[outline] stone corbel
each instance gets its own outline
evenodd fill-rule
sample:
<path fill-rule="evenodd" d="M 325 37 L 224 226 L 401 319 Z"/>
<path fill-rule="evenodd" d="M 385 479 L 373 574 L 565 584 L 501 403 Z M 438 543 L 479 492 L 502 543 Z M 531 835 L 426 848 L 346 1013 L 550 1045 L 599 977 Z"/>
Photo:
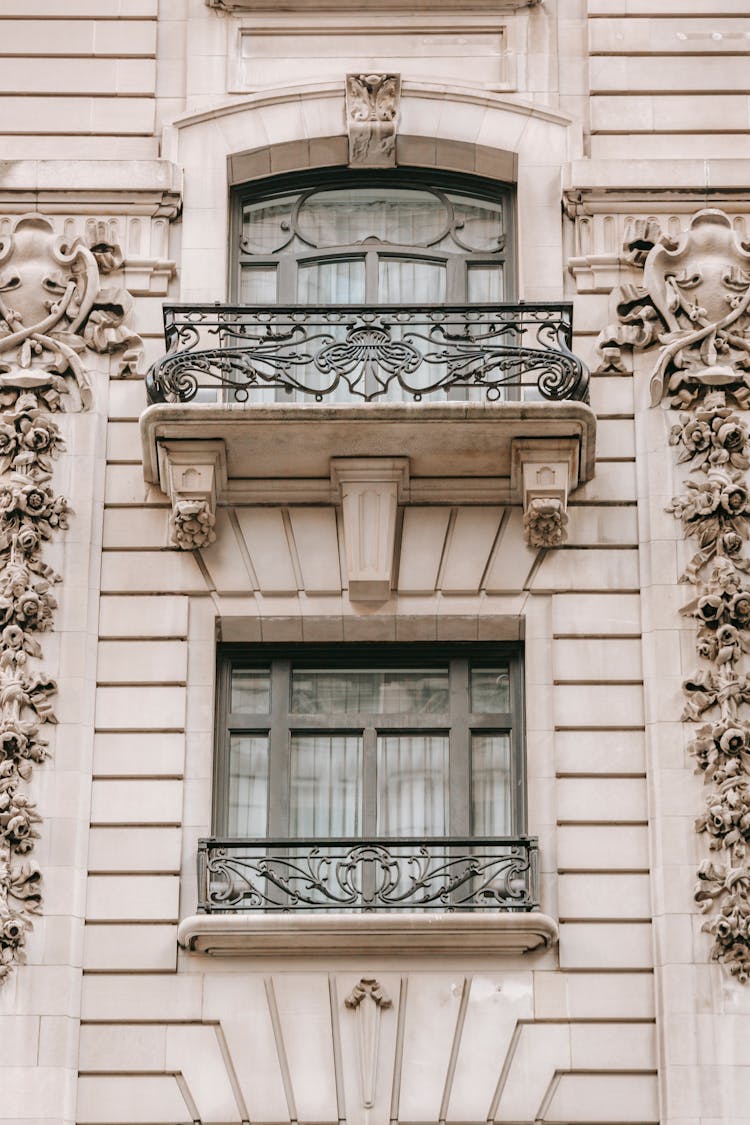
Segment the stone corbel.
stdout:
<path fill-rule="evenodd" d="M 214 530 L 217 494 L 226 488 L 227 472 L 225 447 L 223 441 L 183 441 L 164 442 L 159 445 L 159 478 L 172 503 L 172 514 L 170 520 L 170 539 L 172 544 L 183 550 L 207 547 L 217 539 Z"/>
<path fill-rule="evenodd" d="M 579 452 L 577 439 L 518 439 L 513 441 L 511 461 L 511 488 L 522 499 L 524 512 L 524 528 L 529 546 L 539 548 L 556 547 L 565 542 L 567 535 L 567 508 L 568 494 L 578 484 Z"/>
<path fill-rule="evenodd" d="M 409 458 L 374 458 L 335 458 L 331 460 L 331 481 L 334 498 L 341 503 L 349 594 L 351 601 L 386 601 L 390 595 L 393 578 L 396 525 L 398 505 L 405 497 L 409 479 Z"/>

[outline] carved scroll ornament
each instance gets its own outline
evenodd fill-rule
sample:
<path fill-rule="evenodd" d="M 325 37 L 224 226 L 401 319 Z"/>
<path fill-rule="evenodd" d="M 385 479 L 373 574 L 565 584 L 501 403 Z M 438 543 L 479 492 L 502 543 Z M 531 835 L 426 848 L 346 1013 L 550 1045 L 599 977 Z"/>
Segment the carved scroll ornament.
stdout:
<path fill-rule="evenodd" d="M 62 242 L 44 217 L 34 214 L 21 217 L 9 238 L 0 242 L 0 631 L 0 984 L 22 958 L 26 937 L 41 903 L 40 871 L 29 855 L 39 834 L 40 815 L 25 791 L 35 765 L 43 763 L 49 754 L 42 727 L 56 721 L 51 702 L 57 686 L 37 664 L 43 655 L 38 635 L 51 630 L 57 603 L 52 590 L 61 577 L 43 561 L 44 545 L 67 527 L 71 511 L 66 498 L 55 493 L 52 477 L 53 463 L 64 447 L 59 425 L 49 414 L 63 409 L 65 398 L 85 409 L 91 403 L 91 386 L 86 370 L 86 351 L 121 352 L 125 367 L 139 356 L 140 340 L 125 324 L 129 295 L 100 288 L 100 274 L 116 266 L 116 247 Z"/>
<path fill-rule="evenodd" d="M 695 596 L 681 611 L 696 623 L 696 650 L 702 664 L 682 686 L 686 701 L 682 720 L 700 724 L 688 748 L 709 787 L 704 810 L 696 822 L 696 830 L 706 838 L 714 858 L 701 863 L 694 899 L 709 916 L 703 928 L 713 936 L 712 959 L 723 964 L 744 984 L 750 977 L 750 676 L 746 654 L 750 652 L 750 484 L 750 432 L 746 413 L 750 402 L 750 246 L 742 242 L 725 213 L 704 209 L 693 218 L 689 229 L 677 239 L 661 237 L 645 256 L 643 287 L 629 286 L 620 293 L 619 324 L 605 330 L 599 341 L 607 369 L 619 368 L 621 346 L 657 350 L 650 381 L 653 405 L 663 402 L 681 411 L 671 431 L 670 442 L 678 451 L 678 462 L 691 466 L 684 490 L 668 507 L 697 548 L 680 580 L 695 586 Z"/>

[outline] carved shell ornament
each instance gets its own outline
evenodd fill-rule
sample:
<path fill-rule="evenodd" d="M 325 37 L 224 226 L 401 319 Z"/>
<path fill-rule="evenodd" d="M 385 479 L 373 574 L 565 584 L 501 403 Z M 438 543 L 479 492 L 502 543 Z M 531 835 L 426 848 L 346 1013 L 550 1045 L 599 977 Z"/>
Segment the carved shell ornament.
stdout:
<path fill-rule="evenodd" d="M 124 290 L 100 288 L 100 274 L 119 268 L 123 258 L 116 247 L 99 243 L 90 248 L 78 239 L 66 245 L 43 215 L 30 214 L 19 219 L 11 235 L 0 241 L 0 984 L 23 958 L 26 936 L 41 905 L 41 873 L 30 854 L 39 835 L 40 816 L 27 790 L 34 768 L 49 756 L 43 726 L 56 721 L 51 701 L 57 686 L 40 666 L 42 650 L 38 635 L 52 630 L 57 603 L 53 591 L 61 577 L 42 559 L 45 544 L 67 528 L 71 510 L 66 499 L 53 488 L 53 463 L 65 448 L 59 427 L 49 413 L 61 410 L 66 400 L 86 410 L 93 396 L 86 368 L 87 352 L 122 352 L 119 373 L 131 371 L 140 356 L 141 340 L 125 323 L 132 300 Z"/>
<path fill-rule="evenodd" d="M 750 246 L 743 242 L 723 212 L 711 209 L 699 212 L 679 238 L 663 237 L 652 243 L 645 257 L 643 286 L 628 285 L 620 292 L 619 323 L 604 330 L 599 341 L 606 370 L 621 370 L 620 347 L 656 350 L 651 377 L 651 400 L 681 411 L 668 439 L 678 451 L 678 463 L 689 465 L 690 478 L 668 508 L 697 547 L 680 580 L 695 587 L 695 597 L 682 608 L 682 614 L 695 622 L 698 668 L 682 685 L 685 698 L 683 721 L 700 724 L 687 747 L 708 787 L 703 810 L 696 821 L 696 831 L 705 839 L 712 857 L 700 864 L 694 900 L 708 916 L 703 928 L 713 936 L 711 959 L 725 965 L 744 984 L 750 977 L 750 644 L 750 481 L 750 433 L 746 411 L 750 405 Z"/>

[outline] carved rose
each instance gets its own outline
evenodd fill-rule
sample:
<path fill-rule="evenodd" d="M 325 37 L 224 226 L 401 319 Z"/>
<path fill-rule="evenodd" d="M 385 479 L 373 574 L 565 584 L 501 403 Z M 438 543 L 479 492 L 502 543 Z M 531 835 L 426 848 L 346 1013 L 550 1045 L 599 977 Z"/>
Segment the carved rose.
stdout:
<path fill-rule="evenodd" d="M 747 627 L 750 623 L 750 592 L 746 591 L 742 591 L 734 596 L 730 601 L 728 607 L 728 611 L 734 621 L 741 627 Z"/>
<path fill-rule="evenodd" d="M 735 483 L 721 490 L 720 501 L 721 507 L 731 515 L 744 514 L 748 509 L 748 491 L 744 484 Z"/>
<path fill-rule="evenodd" d="M 38 549 L 40 542 L 40 538 L 38 533 L 34 527 L 29 525 L 24 525 L 18 531 L 16 537 L 16 544 L 24 554 L 28 555 L 33 553 Z"/>
<path fill-rule="evenodd" d="M 739 555 L 743 549 L 744 543 L 744 539 L 736 531 L 730 530 L 723 533 L 720 537 L 718 543 L 718 548 L 722 554 L 732 557 Z"/>
<path fill-rule="evenodd" d="M 0 423 L 0 457 L 10 457 L 16 451 L 18 444 L 18 436 L 16 428 L 6 423 Z"/>
<path fill-rule="evenodd" d="M 726 611 L 726 604 L 724 598 L 718 594 L 708 594 L 698 599 L 696 611 L 696 616 L 705 624 L 711 627 L 715 627 L 721 620 L 724 616 Z"/>

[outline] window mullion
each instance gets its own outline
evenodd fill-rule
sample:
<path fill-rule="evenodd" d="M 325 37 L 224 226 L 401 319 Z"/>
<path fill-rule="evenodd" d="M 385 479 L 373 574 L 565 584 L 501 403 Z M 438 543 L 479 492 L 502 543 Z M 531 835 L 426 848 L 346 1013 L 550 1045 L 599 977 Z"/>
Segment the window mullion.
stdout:
<path fill-rule="evenodd" d="M 274 660 L 272 664 L 271 683 L 271 717 L 269 767 L 269 837 L 285 837 L 289 831 L 290 744 L 289 702 L 290 698 L 290 672 L 291 662 L 287 660 Z"/>
<path fill-rule="evenodd" d="M 377 832 L 377 730 L 371 726 L 367 726 L 363 732 L 363 775 L 362 798 L 363 802 L 362 829 L 362 834 L 365 839 L 371 839 L 375 837 Z"/>
<path fill-rule="evenodd" d="M 464 658 L 457 658 L 450 661 L 450 714 L 449 757 L 449 787 L 450 835 L 462 837 L 470 835 L 470 743 L 471 733 L 469 729 L 469 661 Z"/>

